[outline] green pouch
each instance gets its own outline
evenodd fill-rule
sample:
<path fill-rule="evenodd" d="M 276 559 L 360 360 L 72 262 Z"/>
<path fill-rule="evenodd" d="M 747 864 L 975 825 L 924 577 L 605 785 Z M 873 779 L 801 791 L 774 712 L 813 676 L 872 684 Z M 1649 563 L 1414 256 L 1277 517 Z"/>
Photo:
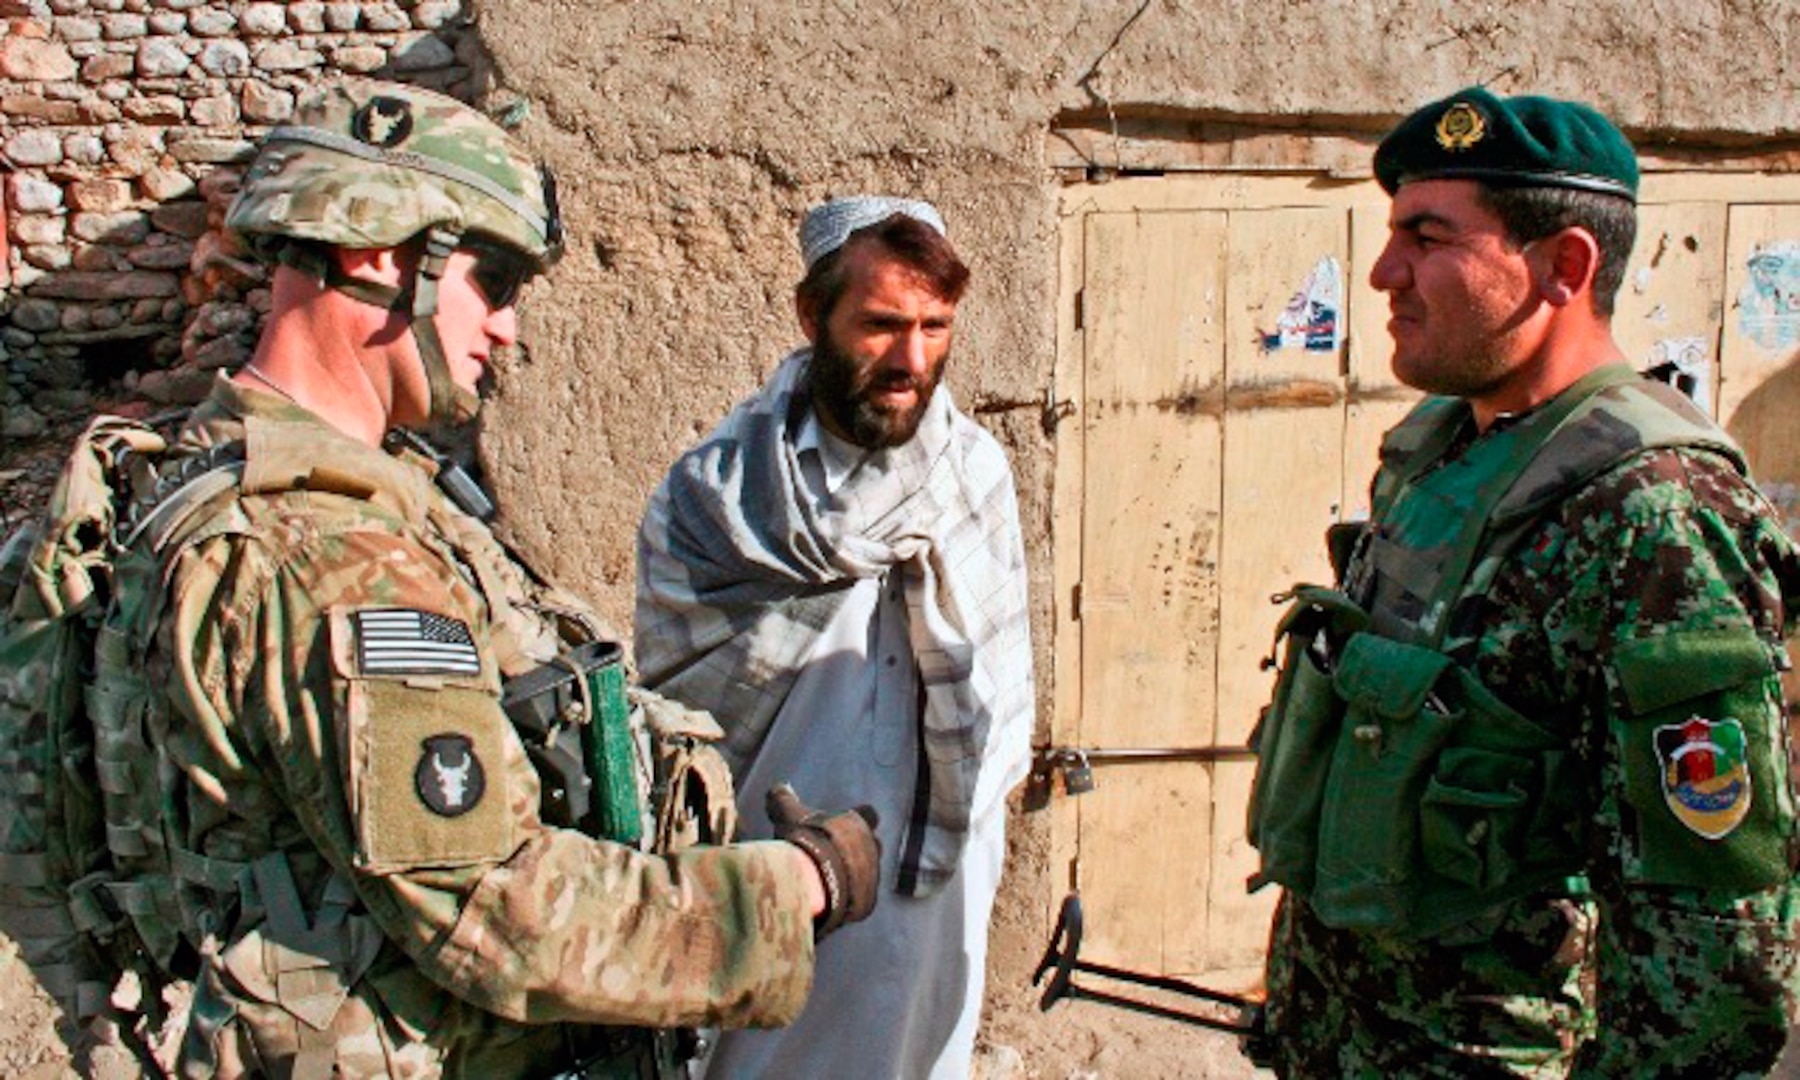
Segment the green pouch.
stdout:
<path fill-rule="evenodd" d="M 598 641 L 582 644 L 556 660 L 506 681 L 501 705 L 513 723 L 541 779 L 542 802 L 539 813 L 547 823 L 636 847 L 645 835 L 634 738 L 626 693 L 622 648 L 617 643 Z"/>
<path fill-rule="evenodd" d="M 1613 726 L 1625 772 L 1625 799 L 1635 814 L 1635 851 L 1626 857 L 1624 871 L 1629 880 L 1644 884 L 1747 890 L 1770 887 L 1789 879 L 1794 812 L 1784 739 L 1783 706 L 1772 646 L 1746 628 L 1674 631 L 1626 643 L 1614 651 L 1611 665 L 1629 709 Z"/>
<path fill-rule="evenodd" d="M 1470 672 L 1458 667 L 1454 687 L 1447 689 L 1465 718 L 1452 743 L 1442 754 L 1420 807 L 1424 860 L 1429 871 L 1484 894 L 1471 903 L 1489 903 L 1498 891 L 1517 884 L 1527 866 L 1533 867 L 1532 884 L 1556 867 L 1555 877 L 1579 869 L 1582 814 L 1579 784 L 1568 774 L 1575 763 L 1556 734 L 1533 723 L 1489 692 Z"/>
<path fill-rule="evenodd" d="M 1340 592 L 1313 586 L 1298 586 L 1293 592 L 1294 600 L 1277 629 L 1277 640 L 1286 639 L 1284 658 L 1273 699 L 1251 740 L 1258 753 L 1258 767 L 1251 795 L 1247 835 L 1261 856 L 1261 869 L 1248 882 L 1252 892 L 1274 882 L 1303 892 L 1311 888 L 1316 859 L 1320 812 L 1342 711 L 1330 677 L 1312 648 L 1321 633 L 1330 638 L 1355 632 L 1366 619 L 1361 609 Z"/>
<path fill-rule="evenodd" d="M 1326 925 L 1372 932 L 1393 932 L 1405 927 L 1410 917 L 1420 856 L 1419 808 L 1439 754 L 1462 717 L 1432 695 L 1451 662 L 1441 652 L 1360 633 L 1344 649 L 1332 681 L 1347 709 L 1336 741 L 1321 817 L 1317 878 L 1310 904 Z"/>
<path fill-rule="evenodd" d="M 1529 817 L 1529 789 L 1535 786 L 1532 761 L 1476 748 L 1446 748 L 1428 784 L 1420 809 L 1422 852 L 1426 865 L 1434 872 L 1466 886 L 1492 890 L 1510 879 L 1520 864 L 1520 834 Z"/>

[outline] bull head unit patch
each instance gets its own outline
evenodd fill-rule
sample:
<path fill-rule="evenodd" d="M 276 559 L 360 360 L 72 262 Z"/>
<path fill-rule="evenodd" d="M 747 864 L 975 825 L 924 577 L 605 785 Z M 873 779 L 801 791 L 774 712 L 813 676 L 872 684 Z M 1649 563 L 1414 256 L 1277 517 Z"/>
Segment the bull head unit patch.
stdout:
<path fill-rule="evenodd" d="M 389 96 L 377 96 L 372 98 L 353 115 L 351 127 L 353 135 L 362 142 L 381 148 L 391 148 L 405 141 L 412 131 L 413 118 L 410 104 L 405 100 Z"/>
<path fill-rule="evenodd" d="M 469 738 L 461 734 L 445 733 L 423 739 L 421 757 L 415 769 L 415 788 L 422 802 L 433 812 L 444 817 L 457 817 L 474 808 L 480 801 L 485 791 L 485 773 Z"/>

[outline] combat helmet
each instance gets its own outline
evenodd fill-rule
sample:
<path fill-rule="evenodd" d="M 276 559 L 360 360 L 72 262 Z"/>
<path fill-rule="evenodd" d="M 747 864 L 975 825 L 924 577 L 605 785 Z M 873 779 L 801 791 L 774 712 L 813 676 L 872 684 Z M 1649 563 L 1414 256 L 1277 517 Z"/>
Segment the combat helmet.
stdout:
<path fill-rule="evenodd" d="M 453 383 L 433 318 L 438 307 L 438 286 L 450 254 L 459 246 L 478 244 L 492 257 L 521 259 L 519 279 L 547 268 L 562 255 L 562 230 L 553 177 L 493 120 L 453 98 L 415 87 L 364 80 L 343 80 L 300 104 L 292 121 L 269 130 L 224 221 L 262 258 L 295 265 L 340 291 L 409 316 L 430 386 L 432 417 L 442 420 L 471 417 L 479 402 Z M 425 247 L 412 284 L 399 290 L 349 278 L 323 250 L 323 245 L 357 249 L 399 247 L 422 235 Z"/>

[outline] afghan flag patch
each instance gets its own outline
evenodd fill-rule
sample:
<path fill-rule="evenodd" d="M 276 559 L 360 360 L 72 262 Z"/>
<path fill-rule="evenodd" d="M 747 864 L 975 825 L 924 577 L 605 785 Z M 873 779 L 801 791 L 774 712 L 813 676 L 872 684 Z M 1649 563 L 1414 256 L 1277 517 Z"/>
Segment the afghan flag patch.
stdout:
<path fill-rule="evenodd" d="M 1742 723 L 1732 719 L 1714 721 L 1695 716 L 1679 724 L 1658 726 L 1653 736 L 1661 769 L 1665 801 L 1677 818 L 1692 831 L 1707 839 L 1723 839 L 1746 818 L 1753 798 Z"/>

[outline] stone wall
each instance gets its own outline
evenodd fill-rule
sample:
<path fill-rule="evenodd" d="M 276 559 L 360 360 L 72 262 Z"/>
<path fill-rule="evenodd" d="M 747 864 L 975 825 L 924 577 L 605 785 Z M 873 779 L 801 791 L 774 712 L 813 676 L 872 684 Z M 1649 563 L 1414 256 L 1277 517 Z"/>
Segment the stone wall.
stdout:
<path fill-rule="evenodd" d="M 482 90 L 489 69 L 464 0 L 278 3 L 183 0 L 0 0 L 0 171 L 4 172 L 5 234 L 0 240 L 0 283 L 7 291 L 0 318 L 0 432 L 10 439 L 32 438 L 58 418 L 87 413 L 97 396 L 174 404 L 198 400 L 215 371 L 246 357 L 267 299 L 262 273 L 216 228 L 259 134 L 291 116 L 297 95 L 329 75 L 344 73 L 399 79 L 469 98 Z"/>

